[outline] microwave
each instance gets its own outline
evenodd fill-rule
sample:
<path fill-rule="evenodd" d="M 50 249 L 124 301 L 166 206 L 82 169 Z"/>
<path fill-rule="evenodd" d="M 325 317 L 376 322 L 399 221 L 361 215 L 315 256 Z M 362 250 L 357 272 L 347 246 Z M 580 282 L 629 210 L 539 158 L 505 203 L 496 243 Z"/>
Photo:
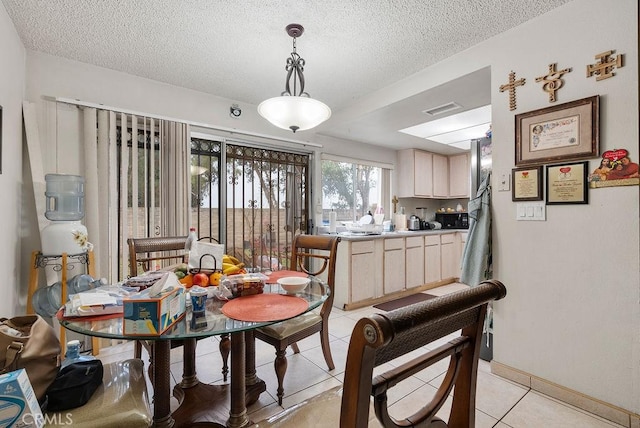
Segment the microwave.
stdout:
<path fill-rule="evenodd" d="M 435 213 L 435 221 L 441 223 L 443 229 L 469 229 L 469 224 L 468 213 L 464 212 L 457 212 L 453 213 Z"/>

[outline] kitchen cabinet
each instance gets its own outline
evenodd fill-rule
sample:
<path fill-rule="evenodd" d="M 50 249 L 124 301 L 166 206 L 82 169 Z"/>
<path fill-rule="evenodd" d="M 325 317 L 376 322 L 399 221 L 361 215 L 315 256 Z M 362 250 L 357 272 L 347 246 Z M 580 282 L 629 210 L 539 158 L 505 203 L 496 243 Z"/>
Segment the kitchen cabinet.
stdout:
<path fill-rule="evenodd" d="M 336 270 L 336 282 L 334 306 L 347 310 L 370 305 L 384 300 L 388 294 L 400 295 L 406 290 L 419 287 L 425 289 L 431 286 L 440 285 L 455 281 L 460 275 L 460 257 L 466 232 L 444 230 L 442 231 L 420 231 L 405 233 L 392 233 L 370 236 L 344 236 L 338 247 Z"/>
<path fill-rule="evenodd" d="M 384 294 L 388 294 L 404 290 L 406 285 L 405 248 L 405 242 L 404 238 L 393 238 L 384 240 L 384 271 L 383 286 Z"/>
<path fill-rule="evenodd" d="M 397 197 L 412 197 L 446 199 L 451 198 L 468 198 L 470 194 L 470 176 L 469 157 L 467 153 L 449 156 L 441 155 L 416 149 L 406 149 L 397 152 L 398 168 L 398 184 Z"/>
<path fill-rule="evenodd" d="M 442 279 L 459 278 L 459 245 L 456 245 L 455 233 L 450 234 L 444 234 L 440 236 L 441 242 L 441 275 Z"/>
<path fill-rule="evenodd" d="M 449 191 L 448 196 L 451 198 L 469 198 L 470 194 L 470 169 L 469 156 L 466 152 L 462 154 L 449 156 L 448 160 L 449 162 L 448 178 L 449 186 Z"/>
<path fill-rule="evenodd" d="M 366 240 L 352 241 L 343 239 L 338 246 L 336 269 L 335 305 L 341 308 L 355 302 L 376 298 L 382 294 L 380 288 L 382 273 L 381 261 L 382 253 L 379 248 L 382 244 L 382 240 Z"/>
<path fill-rule="evenodd" d="M 433 177 L 432 173 L 433 165 L 433 154 L 425 151 L 412 149 L 398 151 L 398 188 L 397 197 L 433 197 Z"/>
<path fill-rule="evenodd" d="M 424 244 L 424 240 L 422 236 L 412 236 L 406 238 L 405 249 L 405 262 L 406 266 L 405 270 L 406 274 L 405 282 L 406 288 L 411 288 L 420 286 L 425 284 L 425 260 L 424 255 L 425 249 Z"/>
<path fill-rule="evenodd" d="M 375 297 L 375 272 L 374 265 L 376 262 L 374 255 L 374 251 L 375 247 L 372 241 L 358 241 L 351 243 L 351 258 L 350 262 L 351 266 L 350 273 L 351 292 L 350 301 L 357 301 Z"/>
<path fill-rule="evenodd" d="M 424 265 L 425 283 L 437 282 L 441 280 L 441 252 L 440 235 L 427 235 L 424 239 Z"/>
<path fill-rule="evenodd" d="M 433 154 L 432 164 L 433 162 L 433 191 L 432 193 L 434 198 L 449 198 L 449 170 L 447 157 L 442 155 Z"/>

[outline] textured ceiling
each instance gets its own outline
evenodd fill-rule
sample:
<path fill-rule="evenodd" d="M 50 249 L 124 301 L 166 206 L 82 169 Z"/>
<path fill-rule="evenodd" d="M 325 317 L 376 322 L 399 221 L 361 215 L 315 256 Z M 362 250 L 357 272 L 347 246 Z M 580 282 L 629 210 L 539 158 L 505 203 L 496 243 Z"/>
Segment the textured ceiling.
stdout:
<path fill-rule="evenodd" d="M 297 51 L 306 61 L 305 74 L 307 91 L 330 106 L 335 114 L 363 96 L 378 90 L 482 41 L 561 5 L 570 0 L 327 0 L 320 1 L 262 0 L 47 0 L 2 0 L 26 48 L 224 97 L 239 102 L 257 104 L 267 98 L 278 95 L 284 88 L 284 64 L 292 49 L 291 38 L 283 31 L 286 25 L 295 21 L 305 26 L 305 32 L 297 41 Z"/>

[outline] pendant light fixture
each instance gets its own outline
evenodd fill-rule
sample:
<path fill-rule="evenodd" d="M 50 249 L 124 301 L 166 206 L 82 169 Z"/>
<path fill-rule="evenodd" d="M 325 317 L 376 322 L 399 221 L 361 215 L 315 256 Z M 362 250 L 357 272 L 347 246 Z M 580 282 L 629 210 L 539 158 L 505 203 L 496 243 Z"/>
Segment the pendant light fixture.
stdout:
<path fill-rule="evenodd" d="M 291 129 L 294 133 L 299 130 L 303 131 L 314 127 L 327 120 L 332 115 L 329 107 L 323 103 L 310 97 L 304 90 L 305 81 L 303 73 L 305 62 L 296 52 L 296 39 L 302 35 L 304 30 L 303 26 L 299 24 L 289 24 L 286 28 L 287 34 L 293 38 L 293 51 L 287 60 L 285 68 L 287 72 L 285 91 L 281 93 L 281 96 L 268 99 L 258 105 L 258 111 L 260 115 L 276 126 L 283 129 Z M 293 89 L 291 84 L 293 80 Z"/>

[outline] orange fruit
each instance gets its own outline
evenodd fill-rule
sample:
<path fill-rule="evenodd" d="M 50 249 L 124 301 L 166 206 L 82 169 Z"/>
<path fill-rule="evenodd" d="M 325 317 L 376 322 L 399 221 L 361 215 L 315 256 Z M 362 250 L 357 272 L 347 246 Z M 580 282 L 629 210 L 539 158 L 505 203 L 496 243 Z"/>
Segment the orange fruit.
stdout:
<path fill-rule="evenodd" d="M 222 272 L 215 272 L 211 274 L 209 280 L 209 284 L 213 286 L 217 286 L 220 284 L 220 280 L 222 276 Z"/>
<path fill-rule="evenodd" d="M 180 279 L 179 278 L 179 282 L 185 286 L 186 288 L 190 288 L 193 284 L 193 275 L 191 274 L 187 274 L 186 276 Z"/>

